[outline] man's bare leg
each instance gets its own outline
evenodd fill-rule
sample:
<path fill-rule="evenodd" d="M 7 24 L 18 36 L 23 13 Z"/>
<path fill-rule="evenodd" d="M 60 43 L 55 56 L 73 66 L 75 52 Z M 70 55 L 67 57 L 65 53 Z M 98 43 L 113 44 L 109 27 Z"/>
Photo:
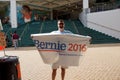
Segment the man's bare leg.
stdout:
<path fill-rule="evenodd" d="M 63 68 L 61 68 L 61 76 L 62 80 L 64 80 L 65 74 L 65 69 Z"/>
<path fill-rule="evenodd" d="M 52 76 L 52 80 L 55 80 L 56 74 L 57 69 L 53 69 Z"/>

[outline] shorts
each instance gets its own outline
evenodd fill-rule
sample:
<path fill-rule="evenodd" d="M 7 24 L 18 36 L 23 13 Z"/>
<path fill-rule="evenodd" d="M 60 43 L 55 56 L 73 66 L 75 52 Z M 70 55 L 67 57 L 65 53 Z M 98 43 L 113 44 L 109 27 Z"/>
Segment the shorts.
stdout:
<path fill-rule="evenodd" d="M 52 66 L 52 69 L 56 69 L 60 67 L 61 66 L 61 68 L 67 69 L 68 67 L 69 66 L 64 66 L 60 65 L 56 63 L 55 62 Z"/>

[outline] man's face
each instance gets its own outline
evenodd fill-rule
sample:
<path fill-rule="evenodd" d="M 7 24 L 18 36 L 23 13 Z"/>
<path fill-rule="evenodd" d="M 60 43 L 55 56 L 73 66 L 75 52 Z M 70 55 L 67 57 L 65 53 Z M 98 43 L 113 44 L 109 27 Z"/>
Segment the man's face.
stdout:
<path fill-rule="evenodd" d="M 63 29 L 64 29 L 64 22 L 58 22 L 58 28 Z"/>

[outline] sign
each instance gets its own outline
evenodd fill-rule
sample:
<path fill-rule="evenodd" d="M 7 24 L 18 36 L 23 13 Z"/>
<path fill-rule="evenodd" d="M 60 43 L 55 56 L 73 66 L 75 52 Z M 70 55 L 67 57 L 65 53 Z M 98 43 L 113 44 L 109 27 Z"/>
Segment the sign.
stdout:
<path fill-rule="evenodd" d="M 44 62 L 45 63 L 49 64 L 53 64 L 53 63 L 57 62 L 61 65 L 66 66 L 64 65 L 71 66 L 78 66 L 79 64 L 79 60 L 80 56 L 84 50 L 85 51 L 88 48 L 86 47 L 90 44 L 89 40 L 90 42 L 91 37 L 87 36 L 84 36 L 76 34 L 54 34 L 48 33 L 44 33 L 42 34 L 32 34 L 31 36 L 35 44 L 35 45 L 37 48 Z"/>
<path fill-rule="evenodd" d="M 3 50 L 5 48 L 6 44 L 5 36 L 3 32 L 0 32 L 0 50 Z"/>

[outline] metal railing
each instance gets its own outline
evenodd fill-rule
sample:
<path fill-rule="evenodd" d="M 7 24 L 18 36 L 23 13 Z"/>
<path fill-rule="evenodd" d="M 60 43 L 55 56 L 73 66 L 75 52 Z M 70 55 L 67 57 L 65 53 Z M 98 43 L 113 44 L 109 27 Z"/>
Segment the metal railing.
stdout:
<path fill-rule="evenodd" d="M 73 26 L 75 29 L 77 34 L 79 34 L 79 32 L 74 22 L 72 21 Z"/>
<path fill-rule="evenodd" d="M 90 6 L 90 11 L 92 12 L 96 12 L 109 10 L 116 9 L 120 6 L 120 1 L 117 1 L 115 2 L 102 3 L 98 3 L 94 4 L 91 8 Z"/>
<path fill-rule="evenodd" d="M 41 34 L 44 24 L 44 20 L 41 25 L 40 32 Z"/>
<path fill-rule="evenodd" d="M 22 41 L 25 34 L 29 28 L 29 23 L 26 24 L 26 25 L 19 38 L 19 40 L 20 46 L 22 43 Z"/>

